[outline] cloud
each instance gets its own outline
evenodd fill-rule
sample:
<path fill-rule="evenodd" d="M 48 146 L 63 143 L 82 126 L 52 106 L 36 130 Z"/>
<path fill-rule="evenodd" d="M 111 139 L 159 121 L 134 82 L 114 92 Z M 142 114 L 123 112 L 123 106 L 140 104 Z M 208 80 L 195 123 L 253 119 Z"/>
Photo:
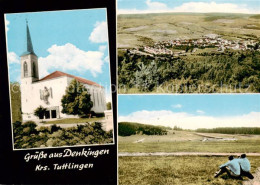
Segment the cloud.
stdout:
<path fill-rule="evenodd" d="M 219 117 L 189 114 L 185 112 L 174 112 L 169 110 L 151 111 L 144 110 L 138 111 L 125 116 L 120 116 L 119 114 L 118 121 L 121 122 L 121 121 L 136 122 L 156 125 L 171 126 L 169 127 L 177 126 L 186 129 L 208 128 L 225 127 L 259 127 L 260 117 L 260 112 L 250 112 L 252 113 L 237 116 Z"/>
<path fill-rule="evenodd" d="M 205 112 L 201 110 L 197 110 L 196 112 L 200 114 L 204 114 Z"/>
<path fill-rule="evenodd" d="M 90 71 L 93 76 L 97 76 L 97 73 L 101 73 L 102 71 L 102 65 L 104 64 L 103 57 L 104 53 L 100 51 L 85 51 L 81 50 L 72 44 L 71 43 L 67 43 L 67 44 L 60 46 L 54 45 L 49 48 L 48 51 L 50 54 L 46 57 L 40 57 L 39 60 L 39 72 L 40 77 L 42 77 L 48 74 L 49 74 L 49 70 L 54 70 L 52 69 L 65 71 L 72 70 L 79 72 L 81 72 Z"/>
<path fill-rule="evenodd" d="M 9 63 L 10 64 L 14 64 L 12 63 L 19 64 L 20 64 L 20 62 L 19 58 L 15 52 L 8 52 L 7 55 L 7 59 Z"/>
<path fill-rule="evenodd" d="M 103 43 L 108 41 L 108 33 L 107 22 L 103 21 L 104 22 L 96 22 L 95 27 L 92 32 L 89 38 L 90 41 L 94 43 Z"/>
<path fill-rule="evenodd" d="M 182 105 L 180 104 L 175 104 L 177 105 L 172 105 L 173 108 L 182 108 Z"/>
<path fill-rule="evenodd" d="M 105 62 L 109 63 L 109 56 L 106 56 L 104 59 Z"/>
<path fill-rule="evenodd" d="M 146 6 L 147 5 L 149 10 L 159 10 L 157 9 L 163 10 L 167 10 L 168 9 L 166 4 L 158 2 L 151 2 L 151 0 L 147 0 L 146 2 Z"/>
<path fill-rule="evenodd" d="M 20 84 L 21 80 L 21 72 L 20 65 L 14 64 L 16 65 L 10 65 L 8 66 L 9 68 L 9 72 L 8 70 L 9 74 L 9 78 L 10 82 L 19 82 Z"/>
<path fill-rule="evenodd" d="M 99 51 L 104 52 L 105 52 L 106 48 L 107 50 L 107 45 L 103 45 L 99 46 Z"/>
<path fill-rule="evenodd" d="M 10 24 L 10 20 L 9 22 L 6 18 L 5 21 L 5 27 L 6 31 L 9 31 L 8 25 Z"/>
<path fill-rule="evenodd" d="M 237 13 L 252 13 L 249 9 L 244 6 L 243 8 L 241 5 L 240 5 L 229 3 L 222 3 L 208 2 L 210 3 L 204 2 L 188 2 L 190 3 L 185 3 L 180 6 L 173 9 L 173 11 L 178 12 L 196 12 L 200 13 L 201 12 L 205 13 L 214 12 L 220 12 Z"/>
<path fill-rule="evenodd" d="M 258 11 L 254 10 L 248 8 L 246 4 L 240 5 L 242 4 L 222 3 L 217 3 L 213 1 L 211 2 L 193 2 L 183 3 L 182 5 L 175 7 L 169 7 L 165 4 L 157 2 L 151 2 L 151 0 L 146 0 L 146 4 L 148 8 L 144 10 L 132 9 L 119 9 L 118 12 L 120 14 L 133 14 L 152 13 L 156 13 L 177 12 L 185 12 L 204 13 L 208 13 L 212 12 L 219 13 L 244 13 L 248 14 L 255 13 L 255 14 L 260 13 L 259 9 Z"/>

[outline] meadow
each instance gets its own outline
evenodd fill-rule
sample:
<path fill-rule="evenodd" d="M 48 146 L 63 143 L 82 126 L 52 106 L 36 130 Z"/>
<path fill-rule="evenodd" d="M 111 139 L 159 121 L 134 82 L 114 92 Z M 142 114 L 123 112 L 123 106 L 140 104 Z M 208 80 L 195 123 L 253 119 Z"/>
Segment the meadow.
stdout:
<path fill-rule="evenodd" d="M 224 174 L 217 178 L 214 178 L 214 174 L 218 169 L 219 166 L 227 161 L 227 157 L 211 157 L 189 156 L 158 156 L 154 157 L 150 156 L 148 157 L 119 157 L 119 167 L 118 171 L 119 175 L 119 185 L 132 185 L 136 184 L 141 185 L 171 185 L 175 184 L 190 185 L 224 185 L 237 185 L 242 184 L 243 181 L 234 179 L 230 179 L 226 174 Z M 251 163 L 251 171 L 253 174 L 260 165 L 260 157 L 248 157 Z M 248 178 L 244 177 L 244 181 Z"/>
<path fill-rule="evenodd" d="M 203 141 L 204 137 L 200 135 L 193 131 L 180 131 L 170 130 L 167 135 L 134 135 L 125 137 L 119 136 L 118 139 L 118 148 L 119 152 L 132 152 L 130 153 L 139 152 L 218 152 L 231 153 L 235 152 L 242 153 L 260 153 L 260 135 L 239 135 L 225 134 L 211 133 L 206 135 L 215 137 L 230 138 L 237 140 L 225 140 L 223 141 L 218 139 L 214 140 Z M 141 140 L 143 141 L 138 143 L 135 142 Z"/>
<path fill-rule="evenodd" d="M 142 135 L 138 134 L 124 137 L 120 136 L 118 138 L 118 152 L 122 154 L 126 153 L 134 155 L 132 156 L 119 156 L 119 184 L 126 185 L 130 184 L 147 185 L 145 184 L 156 185 L 170 185 L 174 184 L 203 185 L 221 185 L 219 184 L 234 185 L 242 184 L 248 179 L 244 176 L 244 180 L 230 179 L 225 173 L 218 178 L 214 178 L 214 174 L 218 169 L 219 166 L 227 161 L 227 156 L 231 153 L 260 153 L 260 135 L 232 134 L 210 133 L 199 133 L 194 131 L 176 130 L 168 130 L 167 135 Z M 135 154 L 142 153 L 146 153 L 150 154 L 156 152 L 168 153 L 173 152 L 208 152 L 207 156 L 203 155 L 187 156 L 168 156 L 164 155 L 158 156 L 135 156 Z M 248 156 L 251 163 L 251 172 L 255 173 L 260 166 L 260 157 L 256 157 Z M 213 153 L 226 153 L 226 156 L 217 156 Z M 217 138 L 234 139 L 232 140 L 222 140 Z M 206 141 L 205 138 L 212 138 Z"/>

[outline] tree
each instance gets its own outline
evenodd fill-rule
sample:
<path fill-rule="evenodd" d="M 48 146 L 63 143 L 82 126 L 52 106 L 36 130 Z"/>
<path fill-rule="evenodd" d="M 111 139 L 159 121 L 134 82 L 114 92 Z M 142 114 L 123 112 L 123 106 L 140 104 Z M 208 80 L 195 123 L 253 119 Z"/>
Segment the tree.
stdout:
<path fill-rule="evenodd" d="M 111 102 L 109 102 L 106 104 L 107 110 L 111 110 Z"/>
<path fill-rule="evenodd" d="M 149 65 L 145 65 L 142 63 L 141 67 L 140 65 L 140 70 L 136 71 L 135 74 L 135 81 L 136 85 L 139 90 L 148 92 L 153 90 L 159 82 L 160 78 L 160 74 L 158 74 L 158 67 L 155 61 L 152 61 Z"/>
<path fill-rule="evenodd" d="M 68 114 L 75 115 L 85 116 L 90 113 L 91 108 L 93 107 L 93 103 L 91 100 L 90 95 L 85 87 L 80 83 L 74 79 L 75 80 L 72 80 L 70 84 L 67 88 L 61 100 L 62 105 L 63 109 L 62 108 L 62 113 Z"/>
<path fill-rule="evenodd" d="M 10 85 L 11 104 L 12 110 L 11 109 L 12 113 L 12 121 L 13 123 L 17 121 L 18 121 L 22 122 L 22 118 L 21 105 L 21 99 L 20 84 L 17 82 L 11 82 Z"/>
<path fill-rule="evenodd" d="M 44 117 L 44 115 L 47 110 L 47 109 L 41 106 L 40 106 L 34 110 L 34 115 L 38 117 L 39 119 L 43 119 Z"/>

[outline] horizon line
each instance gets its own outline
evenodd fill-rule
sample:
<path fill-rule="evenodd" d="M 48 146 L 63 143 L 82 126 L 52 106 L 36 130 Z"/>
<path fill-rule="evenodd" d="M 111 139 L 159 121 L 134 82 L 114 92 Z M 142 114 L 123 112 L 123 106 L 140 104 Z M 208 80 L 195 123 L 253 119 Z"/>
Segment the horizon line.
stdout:
<path fill-rule="evenodd" d="M 119 13 L 120 10 L 118 10 L 117 13 L 117 15 L 129 15 L 144 14 L 157 14 L 172 13 L 177 13 L 190 14 L 188 13 L 197 14 L 237 14 L 252 15 L 260 15 L 260 11 L 259 13 L 252 13 L 236 12 L 185 12 L 171 11 L 155 12 L 134 12 L 134 11 L 131 13 Z M 147 11 L 145 10 L 135 10 L 138 11 Z"/>

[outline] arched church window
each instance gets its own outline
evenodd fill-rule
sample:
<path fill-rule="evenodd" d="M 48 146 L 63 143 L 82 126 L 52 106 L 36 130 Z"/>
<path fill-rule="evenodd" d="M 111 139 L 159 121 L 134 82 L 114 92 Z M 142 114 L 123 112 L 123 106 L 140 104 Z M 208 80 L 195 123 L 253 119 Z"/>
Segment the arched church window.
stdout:
<path fill-rule="evenodd" d="M 33 62 L 33 77 L 37 78 L 35 77 L 37 77 L 36 74 L 36 69 L 35 62 Z"/>
<path fill-rule="evenodd" d="M 27 62 L 24 62 L 24 77 L 28 77 L 28 67 Z"/>

